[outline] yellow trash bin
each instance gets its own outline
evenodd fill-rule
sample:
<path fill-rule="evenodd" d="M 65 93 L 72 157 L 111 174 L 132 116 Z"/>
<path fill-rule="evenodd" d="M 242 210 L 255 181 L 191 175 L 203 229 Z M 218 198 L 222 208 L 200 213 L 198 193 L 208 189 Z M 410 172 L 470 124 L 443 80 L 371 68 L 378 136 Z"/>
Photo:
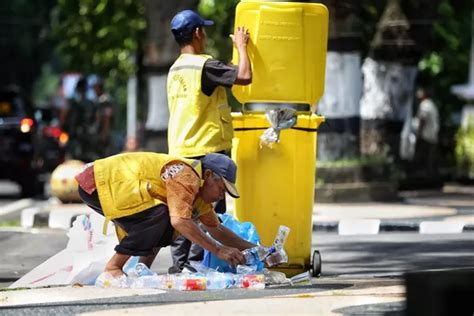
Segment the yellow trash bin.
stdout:
<path fill-rule="evenodd" d="M 232 156 L 238 165 L 237 176 L 237 186 L 241 197 L 235 200 L 235 215 L 241 221 L 249 221 L 255 224 L 263 245 L 268 245 L 272 243 L 279 226 L 283 224 L 291 229 L 285 248 L 289 257 L 289 263 L 285 265 L 280 265 L 277 269 L 289 275 L 300 273 L 321 264 L 319 258 L 311 262 L 312 217 L 314 196 L 317 128 L 324 121 L 323 117 L 312 114 L 298 114 L 296 125 L 290 129 L 282 130 L 280 134 L 280 142 L 273 144 L 272 148 L 265 146 L 260 147 L 260 136 L 270 125 L 263 113 L 233 113 L 233 120 L 235 135 L 232 152 Z M 312 271 L 315 276 L 320 273 L 320 267 Z"/>
<path fill-rule="evenodd" d="M 288 264 L 279 265 L 276 269 L 291 275 L 297 274 L 312 268 L 313 276 L 320 275 L 321 261 L 318 251 L 313 253 L 313 261 L 311 261 L 312 218 L 314 197 L 317 129 L 325 119 L 312 113 L 324 90 L 324 82 L 328 19 L 327 8 L 320 4 L 308 3 L 257 2 L 244 1 L 237 5 L 235 27 L 244 25 L 249 28 L 250 36 L 248 50 L 253 72 L 252 84 L 248 86 L 232 86 L 233 93 L 243 105 L 243 113 L 233 113 L 234 136 L 232 155 L 238 166 L 237 186 L 242 198 L 235 200 L 235 216 L 242 221 L 249 221 L 255 224 L 263 244 L 268 245 L 272 243 L 279 226 L 283 224 L 291 229 L 285 248 L 289 258 Z M 296 124 L 290 128 L 281 130 L 279 142 L 273 144 L 271 148 L 267 146 L 260 146 L 260 137 L 271 124 L 266 118 L 265 113 L 269 109 L 293 108 L 296 112 Z M 238 53 L 234 51 L 233 62 L 238 64 Z"/>

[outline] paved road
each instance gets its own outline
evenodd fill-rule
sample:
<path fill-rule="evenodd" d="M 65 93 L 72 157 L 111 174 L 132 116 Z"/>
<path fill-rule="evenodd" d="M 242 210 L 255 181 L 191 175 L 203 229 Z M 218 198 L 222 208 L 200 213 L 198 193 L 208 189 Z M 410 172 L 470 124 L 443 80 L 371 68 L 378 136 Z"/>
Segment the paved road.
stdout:
<path fill-rule="evenodd" d="M 323 291 L 339 291 L 355 286 L 365 287 L 370 283 L 386 287 L 403 284 L 402 273 L 407 270 L 442 268 L 474 267 L 473 245 L 474 233 L 467 233 L 451 235 L 422 235 L 415 233 L 387 233 L 370 236 L 340 236 L 333 233 L 324 233 L 314 232 L 313 237 L 314 247 L 322 252 L 323 264 L 323 274 L 321 278 L 313 280 L 313 286 L 299 287 L 268 288 L 262 291 L 234 290 L 207 292 L 152 292 L 145 295 L 94 299 L 77 299 L 71 302 L 37 304 L 7 308 L 0 308 L 0 315 L 27 315 L 72 314 L 118 308 L 127 308 L 193 302 L 243 299 L 295 294 L 302 295 Z M 14 278 L 20 275 L 65 247 L 67 238 L 64 231 L 36 230 L 34 234 L 8 231 L 0 231 L 0 248 L 7 252 L 1 257 L 0 266 L 4 277 L 10 275 Z M 381 312 L 388 312 L 392 315 L 402 314 L 403 302 L 395 303 L 390 303 L 366 306 L 366 310 Z M 164 248 L 152 269 L 163 273 L 170 264 L 169 250 Z M 44 289 L 49 292 L 55 289 Z"/>
<path fill-rule="evenodd" d="M 2 249 L 2 256 L 0 256 L 0 286 L 6 286 L 8 285 L 50 257 L 66 247 L 68 239 L 64 231 L 45 229 L 33 229 L 28 231 L 24 231 L 20 229 L 3 228 L 0 232 L 0 249 Z"/>
<path fill-rule="evenodd" d="M 313 247 L 321 252 L 323 264 L 323 277 L 394 277 L 401 276 L 404 271 L 420 269 L 432 269 L 470 267 L 474 267 L 474 233 L 451 234 L 441 235 L 423 235 L 415 233 L 384 233 L 377 235 L 349 236 L 342 236 L 332 233 L 325 233 L 313 232 Z M 24 274 L 43 261 L 65 248 L 68 240 L 65 230 L 33 229 L 31 234 L 26 231 L 2 229 L 0 233 L 0 246 L 4 255 L 0 257 L 0 278 L 7 279 L 14 279 Z M 165 273 L 171 262 L 168 248 L 163 248 L 152 268 L 159 273 Z"/>
<path fill-rule="evenodd" d="M 20 193 L 20 189 L 18 185 L 12 182 L 8 181 L 1 180 L 0 183 L 0 210 L 3 206 L 13 202 L 19 198 Z"/>

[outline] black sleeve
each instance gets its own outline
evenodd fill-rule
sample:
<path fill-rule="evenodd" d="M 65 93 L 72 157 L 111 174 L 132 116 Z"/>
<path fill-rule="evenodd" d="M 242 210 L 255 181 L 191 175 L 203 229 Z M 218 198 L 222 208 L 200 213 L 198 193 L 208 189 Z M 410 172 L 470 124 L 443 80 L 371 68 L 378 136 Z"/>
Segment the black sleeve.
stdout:
<path fill-rule="evenodd" d="M 213 93 L 215 88 L 219 86 L 231 87 L 234 83 L 237 77 L 238 71 L 236 66 L 230 66 L 223 63 L 217 60 L 213 59 L 208 59 L 205 63 L 203 68 L 201 82 L 201 88 L 203 93 L 209 96 Z"/>

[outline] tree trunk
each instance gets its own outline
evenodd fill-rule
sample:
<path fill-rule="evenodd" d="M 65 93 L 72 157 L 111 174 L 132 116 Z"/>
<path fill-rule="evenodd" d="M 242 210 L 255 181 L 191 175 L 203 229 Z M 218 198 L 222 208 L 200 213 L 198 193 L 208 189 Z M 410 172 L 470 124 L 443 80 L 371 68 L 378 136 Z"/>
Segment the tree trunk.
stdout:
<path fill-rule="evenodd" d="M 323 161 L 328 161 L 342 159 L 354 158 L 359 156 L 359 127 L 360 123 L 359 110 L 359 104 L 362 88 L 362 78 L 360 66 L 361 62 L 360 50 L 361 46 L 360 31 L 358 13 L 360 6 L 359 1 L 344 0 L 346 1 L 327 0 L 329 1 L 320 1 L 327 6 L 330 14 L 329 25 L 329 39 L 326 65 L 325 92 L 318 105 L 318 113 L 326 117 L 326 122 L 320 127 L 318 135 L 318 160 Z"/>
<path fill-rule="evenodd" d="M 141 78 L 144 82 L 146 92 L 145 103 L 148 104 L 144 130 L 144 146 L 146 149 L 158 152 L 167 152 L 167 130 L 169 115 L 167 100 L 167 92 L 166 88 L 167 74 L 170 67 L 179 54 L 179 48 L 172 35 L 170 28 L 170 22 L 174 15 L 178 12 L 185 9 L 197 10 L 198 0 L 152 1 L 154 0 L 146 0 L 146 15 L 148 28 L 146 41 L 144 45 L 143 69 Z"/>

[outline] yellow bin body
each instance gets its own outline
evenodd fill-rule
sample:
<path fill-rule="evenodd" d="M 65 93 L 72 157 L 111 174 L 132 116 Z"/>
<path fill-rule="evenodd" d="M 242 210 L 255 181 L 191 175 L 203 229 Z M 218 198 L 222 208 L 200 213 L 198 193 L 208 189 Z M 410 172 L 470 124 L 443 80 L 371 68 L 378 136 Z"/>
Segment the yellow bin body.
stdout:
<path fill-rule="evenodd" d="M 235 28 L 242 25 L 249 29 L 250 36 L 248 51 L 253 71 L 252 85 L 244 86 L 233 85 L 232 90 L 233 94 L 241 104 L 254 102 L 281 103 L 293 103 L 308 104 L 312 106 L 314 112 L 316 103 L 322 95 L 324 90 L 325 68 L 328 26 L 328 10 L 324 5 L 312 3 L 276 2 L 259 2 L 241 1 L 236 8 Z M 234 46 L 233 57 L 233 63 L 238 65 L 238 55 Z"/>
<path fill-rule="evenodd" d="M 233 121 L 235 134 L 232 155 L 238 166 L 237 175 L 237 185 L 241 198 L 235 200 L 235 215 L 241 221 L 249 221 L 255 224 L 263 245 L 271 245 L 280 225 L 287 225 L 291 230 L 285 247 L 289 257 L 289 263 L 285 265 L 280 265 L 277 270 L 283 271 L 289 275 L 300 273 L 309 269 L 310 263 L 312 228 L 312 215 L 314 196 L 317 128 L 324 121 L 323 117 L 308 113 L 298 115 L 296 124 L 293 128 L 282 130 L 280 134 L 280 142 L 273 144 L 272 149 L 266 146 L 260 147 L 260 136 L 270 125 L 263 113 L 233 113 Z"/>

